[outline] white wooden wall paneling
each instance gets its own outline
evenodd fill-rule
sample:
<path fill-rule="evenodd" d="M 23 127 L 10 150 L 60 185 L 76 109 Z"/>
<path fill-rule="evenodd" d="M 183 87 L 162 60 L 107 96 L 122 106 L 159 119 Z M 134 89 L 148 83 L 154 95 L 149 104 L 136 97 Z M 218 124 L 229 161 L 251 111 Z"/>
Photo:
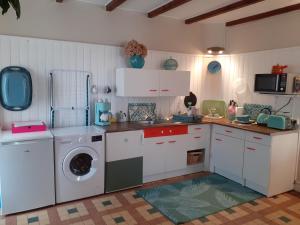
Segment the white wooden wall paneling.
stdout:
<path fill-rule="evenodd" d="M 83 70 L 92 72 L 92 80 L 91 84 L 97 85 L 99 92 L 95 95 L 91 95 L 92 105 L 91 116 L 92 122 L 94 117 L 93 109 L 94 102 L 101 98 L 108 98 L 112 103 L 112 112 L 127 111 L 127 106 L 129 102 L 155 102 L 157 105 L 157 111 L 164 116 L 169 116 L 178 111 L 186 111 L 182 101 L 183 97 L 142 98 L 126 98 L 116 97 L 114 93 L 108 94 L 103 93 L 103 88 L 107 85 L 115 89 L 115 68 L 127 66 L 126 60 L 123 54 L 123 49 L 119 47 L 70 42 L 40 39 L 0 35 L 0 65 L 1 69 L 7 66 L 14 65 L 23 66 L 30 70 L 33 82 L 33 101 L 30 108 L 21 112 L 11 112 L 1 108 L 0 115 L 0 121 L 2 126 L 6 129 L 10 128 L 11 122 L 15 121 L 40 119 L 49 123 L 50 119 L 49 100 L 49 72 L 54 69 L 60 69 Z M 171 52 L 149 51 L 148 57 L 147 55 L 145 68 L 161 68 L 162 62 L 171 56 L 178 60 L 180 70 L 190 70 L 192 74 L 191 88 L 198 96 L 200 93 L 201 71 L 202 56 L 175 53 Z M 71 126 L 84 124 L 84 112 L 80 113 L 75 113 L 70 111 L 67 115 L 58 113 L 56 119 L 57 126 Z M 75 84 L 72 77 L 68 78 L 63 74 L 60 81 L 62 90 L 55 90 L 63 95 L 70 97 L 65 99 L 66 103 L 74 100 L 72 95 L 75 89 L 74 85 L 77 85 L 79 92 L 82 92 L 80 84 Z M 84 101 L 84 96 L 77 100 Z"/>
<path fill-rule="evenodd" d="M 138 98 L 127 98 L 117 97 L 112 93 L 107 95 L 103 93 L 104 87 L 108 85 L 115 89 L 115 68 L 127 66 L 126 60 L 123 54 L 123 49 L 119 47 L 79 43 L 8 36 L 0 35 L 0 68 L 11 65 L 21 65 L 31 70 L 33 81 L 33 104 L 29 109 L 21 112 L 11 112 L 1 109 L 0 121 L 6 129 L 10 127 L 11 121 L 41 119 L 49 122 L 49 93 L 48 89 L 49 71 L 53 69 L 70 69 L 91 71 L 93 75 L 91 83 L 97 85 L 99 92 L 95 95 L 91 95 L 92 103 L 101 98 L 108 98 L 112 103 L 112 112 L 127 111 L 128 102 L 155 102 L 157 106 L 157 111 L 164 116 L 168 116 L 179 111 L 186 111 L 182 101 L 184 97 Z M 179 70 L 191 70 L 191 89 L 198 97 L 197 107 L 201 107 L 202 100 L 207 99 L 238 99 L 241 106 L 246 102 L 270 104 L 276 107 L 282 105 L 287 99 L 283 97 L 277 97 L 253 93 L 254 73 L 266 73 L 270 72 L 272 65 L 279 63 L 289 65 L 289 72 L 300 73 L 300 47 L 291 48 L 216 57 L 210 57 L 158 51 L 150 51 L 146 59 L 145 68 L 161 68 L 162 62 L 171 56 L 179 62 Z M 82 125 L 82 115 L 70 113 L 68 117 L 64 116 L 58 119 L 59 126 Z M 216 75 L 208 74 L 207 69 L 208 63 L 215 59 L 219 60 L 222 65 L 222 72 Z M 293 111 L 293 117 L 300 118 L 300 98 L 296 98 L 292 106 L 284 111 Z M 237 96 L 237 90 L 241 87 L 238 81 L 242 80 L 241 84 L 247 86 L 247 93 L 241 96 Z M 65 79 L 62 84 L 66 96 L 71 88 L 71 80 Z M 94 114 L 90 114 L 93 122 Z"/>

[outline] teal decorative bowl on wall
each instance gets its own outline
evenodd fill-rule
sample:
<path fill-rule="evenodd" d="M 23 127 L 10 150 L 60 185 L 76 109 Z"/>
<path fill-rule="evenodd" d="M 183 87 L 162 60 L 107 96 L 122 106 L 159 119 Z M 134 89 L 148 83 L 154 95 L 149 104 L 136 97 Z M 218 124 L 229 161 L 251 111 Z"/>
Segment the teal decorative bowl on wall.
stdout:
<path fill-rule="evenodd" d="M 143 68 L 143 67 L 145 63 L 145 61 L 143 57 L 139 55 L 134 55 L 130 57 L 129 60 L 129 64 L 132 68 L 136 68 L 140 69 Z"/>
<path fill-rule="evenodd" d="M 178 62 L 174 59 L 171 57 L 165 61 L 163 65 L 163 68 L 166 70 L 176 70 L 178 66 Z"/>

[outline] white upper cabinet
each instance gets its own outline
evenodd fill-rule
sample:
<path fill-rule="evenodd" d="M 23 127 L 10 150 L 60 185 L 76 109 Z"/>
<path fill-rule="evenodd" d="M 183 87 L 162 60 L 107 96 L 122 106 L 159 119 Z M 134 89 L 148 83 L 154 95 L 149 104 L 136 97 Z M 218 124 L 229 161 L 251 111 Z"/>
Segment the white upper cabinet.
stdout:
<path fill-rule="evenodd" d="M 159 77 L 160 75 L 158 70 L 146 70 L 126 68 L 121 68 L 123 69 L 117 69 L 116 78 L 117 97 L 118 96 L 128 96 L 133 97 L 135 96 L 140 97 L 159 96 Z"/>
<path fill-rule="evenodd" d="M 159 84 L 160 96 L 185 96 L 189 95 L 190 89 L 190 72 L 186 71 L 174 71 L 162 70 L 160 71 Z"/>
<path fill-rule="evenodd" d="M 138 97 L 146 97 L 169 96 L 185 96 L 189 95 L 190 89 L 190 72 L 186 71 L 175 71 L 159 70 L 139 69 L 125 68 L 117 69 L 116 80 L 117 96 Z"/>

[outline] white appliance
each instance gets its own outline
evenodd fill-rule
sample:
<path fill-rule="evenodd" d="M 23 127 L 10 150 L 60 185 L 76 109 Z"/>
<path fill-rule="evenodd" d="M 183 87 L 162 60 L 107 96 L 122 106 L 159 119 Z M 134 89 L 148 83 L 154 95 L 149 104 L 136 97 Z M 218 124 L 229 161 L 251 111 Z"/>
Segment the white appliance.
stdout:
<path fill-rule="evenodd" d="M 54 137 L 55 149 L 55 163 L 56 185 L 56 202 L 58 203 L 65 202 L 97 195 L 104 193 L 105 160 L 105 149 L 104 130 L 93 126 L 81 127 L 57 128 L 53 129 L 52 133 Z"/>
<path fill-rule="evenodd" d="M 0 137 L 0 181 L 1 205 L 0 209 L 2 215 L 10 214 L 38 208 L 56 204 L 55 203 L 54 167 L 53 137 L 50 131 L 14 134 L 10 131 L 3 131 Z"/>

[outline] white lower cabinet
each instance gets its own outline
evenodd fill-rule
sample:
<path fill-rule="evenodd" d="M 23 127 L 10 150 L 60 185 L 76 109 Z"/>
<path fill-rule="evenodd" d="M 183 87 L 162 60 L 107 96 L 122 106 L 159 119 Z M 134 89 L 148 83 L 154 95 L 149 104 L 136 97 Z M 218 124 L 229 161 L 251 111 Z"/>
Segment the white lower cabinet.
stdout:
<path fill-rule="evenodd" d="M 212 153 L 210 170 L 242 184 L 269 197 L 292 190 L 294 185 L 296 167 L 297 165 L 297 151 L 298 133 L 288 133 L 271 136 L 260 134 L 253 132 L 243 131 L 238 129 L 223 127 L 219 125 L 215 125 L 213 130 L 212 141 Z"/>
<path fill-rule="evenodd" d="M 210 168 L 210 172 L 215 172 L 270 197 L 293 189 L 297 164 L 297 153 L 298 133 L 282 133 L 272 136 L 242 130 L 225 126 L 214 125 L 211 133 L 209 125 L 189 125 L 187 134 L 165 136 L 161 137 L 145 137 L 144 131 L 132 131 L 107 134 L 106 158 L 107 166 L 115 166 L 114 162 L 121 162 L 120 166 L 115 167 L 110 171 L 118 171 L 118 174 L 125 173 L 132 177 L 132 172 L 137 170 L 138 166 L 144 172 L 138 175 L 139 180 L 143 177 L 144 182 L 152 181 L 201 171 Z M 192 164 L 190 159 L 195 151 L 199 151 L 205 158 L 203 162 Z M 124 161 L 132 171 L 126 173 L 123 168 Z M 133 166 L 131 161 L 127 161 L 133 158 L 137 158 L 137 166 Z M 113 182 L 118 175 L 112 174 Z"/>
<path fill-rule="evenodd" d="M 144 163 L 143 168 L 143 173 L 144 177 L 163 173 L 182 169 L 186 167 L 186 151 L 184 147 L 184 135 L 177 135 L 175 136 L 164 137 L 150 138 L 144 139 L 143 148 Z"/>
<path fill-rule="evenodd" d="M 243 176 L 245 180 L 245 185 L 251 188 L 255 189 L 260 192 L 265 192 L 265 191 L 268 187 L 269 183 L 270 171 L 270 146 L 267 146 L 259 144 L 246 141 L 245 144 L 244 161 L 244 165 Z"/>
<path fill-rule="evenodd" d="M 215 134 L 213 138 L 212 144 L 212 148 L 214 160 L 214 171 L 228 178 L 240 183 L 243 183 L 243 163 L 244 145 L 244 141 L 240 139 L 235 138 L 219 134 Z"/>
<path fill-rule="evenodd" d="M 148 139 L 144 139 L 143 148 L 143 176 L 149 176 L 151 175 L 163 173 L 165 169 L 164 150 L 166 144 L 164 138 L 150 138 Z"/>
<path fill-rule="evenodd" d="M 166 136 L 164 137 L 156 137 L 144 138 L 142 146 L 144 159 L 143 162 L 143 173 L 144 181 L 152 181 L 166 178 L 176 176 L 208 170 L 209 166 L 210 128 L 210 125 L 189 125 L 187 134 Z M 203 161 L 191 165 L 187 163 L 188 153 L 194 150 L 199 150 L 203 156 Z"/>
<path fill-rule="evenodd" d="M 187 153 L 186 149 L 184 145 L 184 139 L 185 135 L 181 135 L 179 136 L 175 136 L 168 138 L 167 143 L 165 150 L 165 156 L 164 154 L 165 162 L 165 171 L 168 172 L 183 169 L 186 167 L 187 163 Z"/>

